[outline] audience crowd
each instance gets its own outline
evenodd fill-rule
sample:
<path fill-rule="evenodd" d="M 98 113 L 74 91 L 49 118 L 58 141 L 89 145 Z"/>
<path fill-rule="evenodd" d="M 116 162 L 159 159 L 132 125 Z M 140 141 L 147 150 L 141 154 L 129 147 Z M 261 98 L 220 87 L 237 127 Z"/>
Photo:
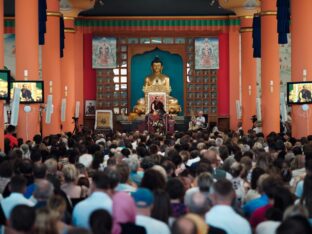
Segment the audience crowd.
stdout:
<path fill-rule="evenodd" d="M 234 132 L 221 132 L 216 129 L 212 133 L 207 129 L 185 132 L 177 132 L 172 135 L 161 135 L 144 132 L 123 133 L 115 132 L 92 132 L 86 128 L 75 134 L 70 133 L 47 136 L 43 138 L 39 135 L 34 136 L 32 141 L 24 141 L 15 137 L 13 126 L 9 126 L 6 133 L 4 150 L 0 154 L 0 233 L 13 234 L 31 233 L 36 234 L 145 234 L 226 234 L 312 234 L 312 136 L 296 139 L 284 134 L 271 132 L 266 138 L 262 133 L 250 131 L 246 135 L 242 131 Z"/>

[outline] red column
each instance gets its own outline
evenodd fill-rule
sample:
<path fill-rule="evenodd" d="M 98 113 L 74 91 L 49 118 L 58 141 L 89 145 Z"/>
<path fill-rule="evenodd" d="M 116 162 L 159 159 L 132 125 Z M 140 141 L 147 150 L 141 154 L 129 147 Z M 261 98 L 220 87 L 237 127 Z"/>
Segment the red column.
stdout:
<path fill-rule="evenodd" d="M 24 80 L 24 70 L 28 70 L 28 80 L 38 80 L 39 76 L 39 70 L 38 53 L 39 49 L 38 42 L 38 0 L 15 0 L 15 21 L 16 43 L 16 80 Z M 31 105 L 32 110 L 28 113 L 24 112 L 24 105 L 20 105 L 19 115 L 18 122 L 17 131 L 17 135 L 25 140 L 32 139 L 33 136 L 40 133 L 39 116 L 39 104 Z"/>
<path fill-rule="evenodd" d="M 45 97 L 47 102 L 48 95 L 53 94 L 53 113 L 51 117 L 51 124 L 46 124 L 44 115 L 43 122 L 43 135 L 45 136 L 53 134 L 61 133 L 60 124 L 60 115 L 61 93 L 61 74 L 60 43 L 60 18 L 61 14 L 59 11 L 59 0 L 51 0 L 47 2 L 47 31 L 45 35 L 45 44 L 42 50 L 42 68 L 43 78 L 45 85 Z"/>
<path fill-rule="evenodd" d="M 277 30 L 276 7 L 276 1 L 270 0 L 262 0 L 261 5 L 261 58 L 262 98 L 261 102 L 262 114 L 262 123 L 263 133 L 266 135 L 272 131 L 279 132 L 280 130 L 280 73 L 279 54 L 278 37 Z"/>
<path fill-rule="evenodd" d="M 312 8 L 312 0 L 299 0 L 301 1 L 291 0 L 291 15 L 292 13 L 291 22 L 291 36 L 292 40 L 291 45 L 292 49 L 291 54 L 291 72 L 293 81 L 302 81 L 303 77 L 303 69 L 307 69 L 307 80 L 310 81 L 312 80 L 312 47 L 311 43 L 312 39 L 312 33 L 309 27 L 309 23 L 307 22 L 312 22 L 312 16 L 310 12 Z M 297 138 L 298 138 L 312 134 L 312 126 L 311 122 L 312 118 L 311 110 L 312 106 L 309 104 L 309 110 L 305 112 L 301 109 L 302 106 L 292 105 L 292 135 Z"/>
<path fill-rule="evenodd" d="M 96 70 L 92 68 L 92 34 L 84 34 L 83 39 L 83 61 L 84 83 L 89 85 L 84 85 L 84 96 L 85 100 L 96 100 Z"/>
<path fill-rule="evenodd" d="M 76 97 L 75 100 L 80 102 L 79 121 L 79 125 L 83 125 L 83 119 L 84 113 L 83 115 L 84 105 L 84 91 L 83 93 L 84 88 L 83 69 L 83 32 L 78 30 L 75 34 L 75 93 Z"/>
<path fill-rule="evenodd" d="M 0 6 L 3 6 L 1 7 L 0 8 L 0 68 L 2 69 L 4 66 L 4 13 L 3 8 L 4 3 L 3 0 L 0 0 Z M 4 149 L 4 121 L 3 116 L 4 118 L 3 110 L 4 112 L 4 106 L 3 108 L 4 101 L 0 100 L 0 151 L 3 151 Z"/>
<path fill-rule="evenodd" d="M 74 124 L 72 119 L 75 113 L 75 81 L 76 83 L 75 76 L 75 36 L 74 17 L 64 17 L 65 23 L 65 43 L 64 56 L 61 61 L 61 94 L 62 98 L 66 98 L 66 119 L 64 123 L 62 123 L 63 131 L 65 132 L 74 130 Z M 64 91 L 67 87 L 67 92 Z"/>
<path fill-rule="evenodd" d="M 253 57 L 253 49 L 252 42 L 253 44 L 252 33 L 252 24 L 253 16 L 242 16 L 241 19 L 241 63 L 242 87 L 242 124 L 244 132 L 246 132 L 253 127 L 252 126 L 251 116 L 256 115 L 256 61 Z"/>
<path fill-rule="evenodd" d="M 231 87 L 229 90 L 230 97 L 229 101 L 230 111 L 230 129 L 234 130 L 237 129 L 239 120 L 237 117 L 236 106 L 236 100 L 240 100 L 239 73 L 239 26 L 234 25 L 236 26 L 230 26 L 229 37 L 229 86 Z"/>
<path fill-rule="evenodd" d="M 218 116 L 221 117 L 229 117 L 229 58 L 229 34 L 227 33 L 223 33 L 219 35 L 219 61 L 218 82 Z"/>

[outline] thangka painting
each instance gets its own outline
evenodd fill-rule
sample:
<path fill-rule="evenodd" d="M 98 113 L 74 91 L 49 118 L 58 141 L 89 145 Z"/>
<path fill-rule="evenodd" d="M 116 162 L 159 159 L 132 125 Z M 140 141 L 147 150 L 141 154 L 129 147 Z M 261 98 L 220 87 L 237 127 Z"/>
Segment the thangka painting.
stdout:
<path fill-rule="evenodd" d="M 195 69 L 218 69 L 219 67 L 219 42 L 218 38 L 196 38 L 195 41 Z"/>
<path fill-rule="evenodd" d="M 113 129 L 113 114 L 112 110 L 96 110 L 95 119 L 95 129 L 98 129 L 109 128 Z"/>
<path fill-rule="evenodd" d="M 92 67 L 96 69 L 115 68 L 116 66 L 116 38 L 106 37 L 93 37 L 92 44 Z"/>

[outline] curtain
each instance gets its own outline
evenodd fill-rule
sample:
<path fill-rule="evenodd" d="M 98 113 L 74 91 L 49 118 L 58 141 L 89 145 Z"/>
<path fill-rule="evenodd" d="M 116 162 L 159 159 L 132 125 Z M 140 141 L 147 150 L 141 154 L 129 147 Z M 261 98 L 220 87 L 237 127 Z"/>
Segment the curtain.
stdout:
<path fill-rule="evenodd" d="M 60 18 L 60 57 L 62 58 L 64 56 L 64 52 L 63 51 L 65 47 L 65 38 L 64 27 L 65 29 L 64 24 L 64 20 L 63 16 L 61 17 Z"/>
<path fill-rule="evenodd" d="M 254 51 L 253 53 L 253 57 L 257 58 L 261 58 L 261 19 L 260 15 L 256 14 L 255 13 L 253 20 L 253 30 L 252 34 L 253 38 L 253 47 Z"/>
<path fill-rule="evenodd" d="M 288 40 L 287 39 L 287 34 L 289 33 L 290 29 L 290 0 L 277 0 L 277 21 L 278 43 L 281 44 L 287 44 Z"/>
<path fill-rule="evenodd" d="M 39 31 L 39 45 L 44 45 L 45 41 L 44 34 L 46 33 L 46 29 L 47 13 L 47 4 L 46 0 L 38 0 L 38 13 L 39 25 L 38 23 Z"/>

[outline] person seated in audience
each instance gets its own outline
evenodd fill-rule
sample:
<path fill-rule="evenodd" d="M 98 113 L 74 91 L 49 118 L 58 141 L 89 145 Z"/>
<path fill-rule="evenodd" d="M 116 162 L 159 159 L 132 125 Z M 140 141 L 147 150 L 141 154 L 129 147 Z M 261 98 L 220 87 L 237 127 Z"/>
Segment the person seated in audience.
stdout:
<path fill-rule="evenodd" d="M 69 225 L 64 222 L 65 220 L 67 208 L 67 206 L 66 202 L 64 198 L 58 195 L 52 195 L 47 202 L 47 207 L 53 212 L 54 212 L 57 219 L 57 228 L 59 233 L 67 233 L 68 231 L 69 230 L 73 228 L 73 227 Z"/>
<path fill-rule="evenodd" d="M 111 234 L 113 226 L 113 222 L 112 218 L 110 214 L 107 210 L 103 209 L 99 209 L 92 212 L 92 213 L 90 217 L 90 225 L 92 232 L 92 234 Z"/>
<path fill-rule="evenodd" d="M 75 166 L 70 164 L 64 166 L 62 171 L 64 176 L 64 182 L 61 186 L 61 188 L 66 194 L 70 199 L 75 199 L 84 198 L 87 196 L 88 192 L 88 188 L 84 186 L 78 186 L 77 184 L 78 176 L 78 172 Z"/>
<path fill-rule="evenodd" d="M 176 219 L 173 224 L 172 227 L 172 234 L 197 234 L 198 232 L 195 222 L 191 219 L 186 217 L 181 217 L 177 219 Z"/>
<path fill-rule="evenodd" d="M 132 195 L 136 205 L 136 224 L 145 228 L 147 234 L 156 234 L 160 233 L 165 234 L 169 234 L 170 232 L 168 225 L 151 217 L 151 212 L 154 200 L 154 198 L 153 194 L 149 189 L 143 188 L 138 188 Z"/>
<path fill-rule="evenodd" d="M 1 206 L 3 210 L 6 219 L 9 219 L 12 210 L 15 206 L 24 204 L 32 207 L 34 204 L 33 202 L 27 199 L 23 196 L 24 191 L 25 193 L 27 181 L 25 177 L 20 175 L 16 175 L 11 178 L 10 185 L 9 185 L 11 193 L 9 197 L 4 198 L 1 202 Z"/>
<path fill-rule="evenodd" d="M 0 188 L 3 198 L 0 203 L 0 223 L 7 234 L 27 233 L 62 233 L 87 234 L 114 233 L 171 233 L 169 228 L 177 217 L 172 233 L 218 234 L 217 233 L 250 234 L 252 225 L 255 234 L 266 234 L 311 233 L 310 228 L 303 229 L 303 221 L 293 220 L 294 216 L 302 216 L 306 223 L 312 220 L 312 206 L 309 201 L 312 194 L 311 176 L 312 172 L 312 135 L 296 139 L 287 135 L 273 132 L 267 136 L 251 131 L 247 133 L 212 131 L 204 127 L 199 131 L 177 132 L 173 135 L 161 136 L 157 133 L 143 132 L 121 133 L 123 132 L 93 133 L 87 128 L 83 128 L 81 132 L 51 135 L 44 138 L 37 134 L 32 140 L 19 139 L 18 147 L 25 141 L 31 155 L 24 158 L 25 154 L 20 148 L 10 148 L 10 139 L 5 139 L 5 152 L 0 154 Z M 81 191 L 84 186 L 88 187 L 86 195 L 81 197 Z M 237 198 L 239 194 L 241 206 L 236 202 Z M 244 184 L 245 193 L 241 191 L 243 180 Z M 39 215 L 34 214 L 35 204 Z M 249 219 L 250 225 L 243 215 Z M 293 199 L 296 195 L 297 201 Z"/>
<path fill-rule="evenodd" d="M 114 193 L 114 190 L 118 182 L 114 182 L 107 173 L 98 171 L 93 175 L 92 180 L 92 193 L 89 197 L 82 201 L 77 204 L 74 208 L 72 218 L 72 222 L 74 226 L 81 227 L 89 229 L 90 228 L 89 224 L 89 220 L 91 213 L 95 210 L 101 208 L 107 210 L 112 215 L 112 201 L 111 197 Z"/>
<path fill-rule="evenodd" d="M 205 127 L 206 120 L 204 116 L 203 115 L 203 111 L 199 111 L 198 114 L 199 115 L 195 118 L 192 117 L 192 119 L 189 124 L 189 130 L 197 130 Z"/>
<path fill-rule="evenodd" d="M 15 134 L 16 127 L 12 125 L 9 125 L 6 130 L 6 134 L 4 135 L 4 139 L 7 139 L 8 140 L 10 149 L 12 150 L 13 148 L 18 146 L 18 142 L 16 137 Z"/>
<path fill-rule="evenodd" d="M 113 197 L 113 214 L 112 212 L 113 218 L 113 228 L 112 233 L 129 234 L 146 234 L 146 231 L 144 227 L 135 224 L 136 216 L 136 206 L 133 199 L 128 193 L 122 192 L 117 192 Z"/>
<path fill-rule="evenodd" d="M 54 187 L 52 183 L 45 179 L 43 179 L 36 182 L 36 187 L 33 194 L 32 200 L 34 201 L 35 205 L 34 207 L 37 209 L 46 206 L 49 198 L 54 194 Z"/>
<path fill-rule="evenodd" d="M 211 195 L 211 199 L 214 206 L 206 213 L 205 220 L 208 225 L 212 225 L 218 228 L 222 229 L 228 233 L 239 234 L 251 234 L 252 232 L 251 228 L 247 220 L 242 217 L 234 211 L 235 210 L 231 207 L 234 197 L 235 199 L 235 192 L 233 186 L 231 182 L 225 179 L 219 179 L 213 186 L 213 191 Z"/>
<path fill-rule="evenodd" d="M 4 232 L 1 233 L 12 234 L 32 234 L 34 231 L 34 226 L 36 215 L 35 209 L 34 208 L 27 205 L 18 205 L 13 208 L 10 217 L 8 221 L 8 226 L 4 228 Z"/>

